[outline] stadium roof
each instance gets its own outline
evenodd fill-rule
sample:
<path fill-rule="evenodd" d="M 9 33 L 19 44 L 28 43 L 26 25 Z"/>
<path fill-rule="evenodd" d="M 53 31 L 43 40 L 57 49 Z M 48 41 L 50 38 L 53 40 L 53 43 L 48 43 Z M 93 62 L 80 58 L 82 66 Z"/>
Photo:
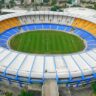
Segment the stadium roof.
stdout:
<path fill-rule="evenodd" d="M 21 76 L 28 78 L 53 78 L 58 80 L 60 78 L 67 78 L 72 79 L 70 78 L 81 76 L 83 80 L 84 78 L 84 76 L 87 75 L 92 75 L 96 76 L 95 71 L 96 73 L 96 49 L 91 50 L 91 51 L 74 54 L 66 55 L 42 55 L 32 54 L 32 55 L 16 52 L 2 48 L 0 48 L 0 72 L 1 72 L 5 73 L 2 75 L 5 76 L 7 72 L 7 74 L 15 75 L 16 77 Z M 37 14 L 40 15 L 44 14 L 53 15 L 64 15 L 69 16 L 82 18 L 93 22 L 96 23 L 96 18 L 94 17 L 96 12 L 96 11 L 89 10 L 87 9 L 83 10 L 79 9 L 79 8 L 75 10 L 75 8 L 71 9 L 66 9 L 63 13 L 61 12 L 53 12 L 45 11 L 47 12 L 39 11 L 34 12 L 18 13 L 5 15 L 0 17 L 0 20 L 4 20 L 5 19 L 14 17 L 18 16 L 29 15 Z M 91 15 L 88 13 L 89 11 L 91 14 Z M 82 13 L 82 14 L 78 14 L 80 13 Z M 83 11 L 83 13 L 81 12 L 82 11 Z M 87 14 L 89 15 L 86 15 Z"/>
<path fill-rule="evenodd" d="M 91 22 L 96 23 L 96 11 L 92 9 L 84 8 L 68 8 L 64 9 L 64 12 L 60 12 L 48 11 L 29 11 L 17 12 L 17 11 L 16 9 L 16 13 L 9 14 L 0 16 L 0 20 L 6 19 L 9 18 L 21 16 L 26 15 L 35 15 L 33 14 L 37 15 L 35 14 L 40 15 L 38 14 L 43 15 L 41 14 L 50 15 L 62 15 L 69 16 L 73 17 L 80 18 L 87 20 Z"/>

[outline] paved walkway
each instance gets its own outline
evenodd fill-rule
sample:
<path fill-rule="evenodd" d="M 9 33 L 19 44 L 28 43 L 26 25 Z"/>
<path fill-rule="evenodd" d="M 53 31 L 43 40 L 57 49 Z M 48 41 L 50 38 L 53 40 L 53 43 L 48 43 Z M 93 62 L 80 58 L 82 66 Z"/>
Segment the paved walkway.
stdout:
<path fill-rule="evenodd" d="M 45 82 L 42 88 L 42 96 L 59 96 L 58 87 L 57 82 L 54 80 L 49 80 Z"/>
<path fill-rule="evenodd" d="M 70 88 L 71 96 L 92 96 L 92 90 L 89 86 L 89 88 L 84 88 L 80 89 L 76 88 L 79 90 L 75 90 L 74 88 Z"/>

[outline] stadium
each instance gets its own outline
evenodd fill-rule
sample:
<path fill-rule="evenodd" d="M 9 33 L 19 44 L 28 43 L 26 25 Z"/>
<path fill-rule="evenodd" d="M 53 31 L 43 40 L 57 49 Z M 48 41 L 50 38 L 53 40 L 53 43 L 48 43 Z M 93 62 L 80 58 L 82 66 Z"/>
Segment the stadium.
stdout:
<path fill-rule="evenodd" d="M 39 83 L 43 84 L 47 80 L 54 80 L 59 84 L 66 84 L 67 87 L 70 87 L 72 85 L 80 86 L 78 85 L 85 83 L 89 83 L 95 80 L 96 78 L 96 37 L 95 39 L 96 33 L 96 11 L 90 9 L 78 8 L 70 8 L 68 9 L 67 9 L 63 12 L 40 11 L 36 11 L 21 13 L 15 13 L 4 15 L 0 17 L 0 70 L 0 80 L 10 81 L 9 82 L 9 83 L 14 82 L 18 83 L 21 86 L 26 83 L 30 84 L 35 83 Z"/>

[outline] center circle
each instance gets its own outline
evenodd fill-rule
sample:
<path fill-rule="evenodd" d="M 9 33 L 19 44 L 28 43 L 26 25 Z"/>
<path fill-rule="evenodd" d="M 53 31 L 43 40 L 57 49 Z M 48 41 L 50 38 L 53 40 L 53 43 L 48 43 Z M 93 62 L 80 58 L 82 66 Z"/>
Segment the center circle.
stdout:
<path fill-rule="evenodd" d="M 30 31 L 17 34 L 11 37 L 8 42 L 10 48 L 13 50 L 26 53 L 41 54 L 67 54 L 83 51 L 85 49 L 85 45 L 84 40 L 77 36 L 76 35 L 64 32 L 51 30 L 37 30 L 33 31 Z"/>

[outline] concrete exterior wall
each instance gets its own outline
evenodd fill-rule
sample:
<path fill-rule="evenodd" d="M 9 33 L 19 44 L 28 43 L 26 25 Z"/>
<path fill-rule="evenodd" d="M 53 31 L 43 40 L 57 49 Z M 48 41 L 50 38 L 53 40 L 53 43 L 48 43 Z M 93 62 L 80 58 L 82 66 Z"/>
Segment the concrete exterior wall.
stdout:
<path fill-rule="evenodd" d="M 34 0 L 34 3 L 43 3 L 43 0 Z"/>

